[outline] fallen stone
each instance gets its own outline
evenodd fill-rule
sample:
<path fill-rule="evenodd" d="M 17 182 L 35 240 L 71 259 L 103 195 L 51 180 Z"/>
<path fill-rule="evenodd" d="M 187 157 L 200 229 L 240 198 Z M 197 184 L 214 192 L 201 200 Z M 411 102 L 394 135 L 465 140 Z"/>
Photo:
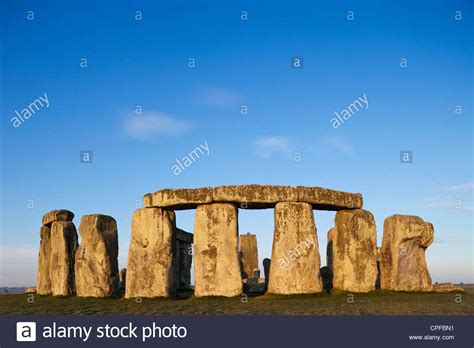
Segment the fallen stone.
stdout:
<path fill-rule="evenodd" d="M 275 217 L 275 227 L 272 251 L 272 260 L 270 270 L 270 277 L 268 287 L 268 292 L 276 294 L 301 294 L 322 292 L 322 281 L 320 273 L 320 259 L 317 236 L 312 207 L 309 203 L 287 202 L 281 202 L 276 205 L 274 213 Z"/>
<path fill-rule="evenodd" d="M 67 210 L 63 209 L 59 210 L 54 210 L 47 213 L 43 216 L 42 221 L 42 225 L 50 227 L 52 222 L 59 221 L 72 221 L 74 217 L 73 213 Z"/>
<path fill-rule="evenodd" d="M 240 236 L 240 251 L 239 253 L 241 265 L 242 278 L 250 278 L 254 277 L 254 270 L 258 270 L 258 255 L 257 240 L 256 235 L 248 233 Z"/>
<path fill-rule="evenodd" d="M 52 291 L 51 290 L 50 269 L 50 265 L 51 235 L 51 228 L 43 225 L 40 229 L 40 245 L 38 259 L 37 284 L 37 293 L 40 295 L 51 295 Z"/>
<path fill-rule="evenodd" d="M 195 286 L 194 293 L 196 297 L 209 296 L 224 296 L 228 297 L 240 295 L 242 292 L 242 284 L 238 253 L 238 222 L 237 218 L 238 212 L 236 205 L 228 203 L 212 203 L 214 204 L 199 205 L 197 208 L 194 229 L 194 266 Z"/>
<path fill-rule="evenodd" d="M 55 296 L 69 296 L 75 294 L 75 278 L 74 269 L 75 261 L 74 257 L 78 244 L 78 238 L 75 226 L 71 221 L 56 221 L 51 224 L 51 233 L 49 263 L 49 270 L 51 285 L 51 294 Z"/>
<path fill-rule="evenodd" d="M 433 290 L 434 292 L 445 293 L 460 292 L 464 292 L 464 289 L 461 287 L 453 285 L 455 284 L 449 283 L 439 283 L 441 284 L 437 284 L 433 285 Z"/>
<path fill-rule="evenodd" d="M 85 297 L 107 297 L 118 293 L 119 289 L 118 252 L 118 238 L 116 221 L 112 217 L 99 214 L 84 215 L 81 220 L 79 231 L 82 240 L 80 245 L 76 252 L 75 272 L 76 274 L 76 292 L 78 296 Z"/>
<path fill-rule="evenodd" d="M 212 203 L 212 188 L 195 188 L 193 189 L 166 189 L 158 191 L 154 193 L 149 193 L 144 196 L 144 207 L 159 207 L 177 210 L 184 209 L 194 209 L 200 204 Z"/>
<path fill-rule="evenodd" d="M 376 255 L 377 251 L 376 238 L 376 229 L 374 217 L 370 212 L 362 209 L 354 210 L 341 210 L 336 213 L 333 240 L 333 285 L 336 289 L 353 292 L 368 292 L 374 290 L 377 277 L 377 264 Z"/>
<path fill-rule="evenodd" d="M 386 290 L 405 291 L 432 291 L 433 287 L 425 259 L 425 249 L 433 242 L 434 236 L 433 224 L 423 221 L 420 217 L 403 215 L 393 215 L 384 220 L 384 231 L 381 252 L 381 288 Z"/>
<path fill-rule="evenodd" d="M 359 193 L 350 193 L 317 187 L 308 187 L 298 186 L 297 189 L 299 202 L 303 202 L 310 203 L 314 209 L 336 211 L 344 209 L 358 209 L 362 208 L 363 202 L 362 195 Z"/>
<path fill-rule="evenodd" d="M 176 278 L 177 260 L 175 256 L 176 239 L 175 234 L 176 223 L 174 211 L 157 208 L 143 208 L 135 211 L 132 218 L 131 238 L 128 256 L 126 289 L 125 298 L 140 297 L 169 297 L 174 296 L 176 289 Z"/>
<path fill-rule="evenodd" d="M 25 289 L 25 293 L 31 293 L 29 294 L 36 293 L 37 293 L 37 288 L 35 287 L 28 287 Z"/>

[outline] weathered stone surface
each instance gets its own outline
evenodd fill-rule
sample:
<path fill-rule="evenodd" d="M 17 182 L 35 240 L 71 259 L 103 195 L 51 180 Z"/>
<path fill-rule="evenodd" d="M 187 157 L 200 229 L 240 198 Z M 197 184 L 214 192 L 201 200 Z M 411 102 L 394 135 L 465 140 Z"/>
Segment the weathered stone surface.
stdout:
<path fill-rule="evenodd" d="M 432 291 L 432 287 L 431 278 L 429 274 L 425 259 L 425 249 L 433 242 L 434 236 L 433 224 L 423 221 L 420 217 L 403 215 L 393 215 L 384 220 L 384 230 L 381 253 L 381 288 L 386 290 L 407 291 Z"/>
<path fill-rule="evenodd" d="M 317 187 L 308 187 L 298 186 L 297 189 L 299 202 L 306 202 L 311 204 L 314 209 L 335 211 L 345 209 L 357 209 L 362 208 L 363 202 L 362 195 L 359 193 L 350 193 Z"/>
<path fill-rule="evenodd" d="M 240 236 L 240 251 L 239 253 L 241 265 L 241 273 L 243 279 L 248 278 L 254 278 L 254 270 L 258 270 L 258 256 L 257 237 L 253 234 L 248 233 Z"/>
<path fill-rule="evenodd" d="M 112 217 L 99 214 L 84 215 L 81 220 L 79 231 L 82 240 L 80 245 L 76 252 L 75 272 L 76 274 L 76 291 L 78 296 L 87 297 L 105 297 L 113 295 L 119 291 L 118 250 L 118 238 L 116 221 Z"/>
<path fill-rule="evenodd" d="M 178 289 L 191 289 L 191 276 L 192 254 L 192 244 L 182 240 L 177 239 L 178 275 Z"/>
<path fill-rule="evenodd" d="M 144 196 L 144 207 L 160 207 L 178 210 L 183 209 L 194 209 L 200 204 L 212 203 L 212 188 L 194 188 L 192 189 L 166 189 L 158 191 L 154 193 L 149 193 Z"/>
<path fill-rule="evenodd" d="M 176 239 L 175 232 L 176 225 L 174 211 L 157 208 L 145 208 L 136 210 L 132 218 L 131 238 L 128 257 L 126 291 L 125 298 L 138 297 L 169 297 L 175 295 L 176 285 L 176 278 L 177 260 L 175 256 Z"/>
<path fill-rule="evenodd" d="M 193 242 L 193 234 L 185 231 L 179 228 L 176 228 L 176 239 L 180 241 L 186 242 L 190 244 L 194 243 Z"/>
<path fill-rule="evenodd" d="M 268 287 L 268 292 L 276 294 L 300 294 L 322 292 L 322 281 L 320 273 L 320 259 L 317 236 L 312 207 L 309 203 L 287 202 L 277 203 L 274 211 L 275 217 L 275 227 L 272 251 L 272 260 L 270 270 L 270 277 Z"/>
<path fill-rule="evenodd" d="M 239 208 L 248 209 L 273 208 L 275 204 L 281 201 L 297 201 L 297 192 L 296 187 L 272 185 L 236 185 L 232 186 L 221 186 L 213 188 L 213 202 L 225 202 L 240 203 Z"/>
<path fill-rule="evenodd" d="M 73 213 L 67 210 L 63 209 L 59 210 L 54 210 L 47 213 L 43 216 L 42 221 L 42 225 L 50 227 L 52 222 L 59 221 L 72 221 L 74 217 Z"/>
<path fill-rule="evenodd" d="M 334 232 L 334 228 L 332 228 L 328 231 L 327 235 L 327 239 L 326 258 L 326 266 L 328 266 L 333 272 L 333 246 Z"/>
<path fill-rule="evenodd" d="M 199 204 L 218 203 L 233 203 L 238 204 L 238 207 L 244 209 L 257 209 L 274 208 L 278 202 L 306 202 L 312 204 L 313 208 L 325 210 L 355 209 L 362 207 L 362 196 L 359 194 L 349 193 L 316 187 L 305 187 L 301 186 L 297 187 L 274 185 L 235 185 L 231 186 L 222 186 L 211 188 L 173 189 L 166 189 L 144 195 L 144 207 L 157 207 L 173 209 L 195 209 Z"/>
<path fill-rule="evenodd" d="M 31 293 L 29 294 L 36 293 L 37 293 L 37 288 L 35 287 L 28 287 L 25 289 L 25 293 Z"/>
<path fill-rule="evenodd" d="M 121 269 L 119 274 L 120 282 L 120 289 L 121 291 L 125 290 L 126 286 L 126 273 L 127 269 L 126 268 L 122 268 L 124 269 Z"/>
<path fill-rule="evenodd" d="M 269 278 L 271 263 L 271 259 L 267 258 L 266 257 L 263 261 L 264 274 L 265 278 L 265 291 L 268 287 Z"/>
<path fill-rule="evenodd" d="M 51 235 L 51 228 L 43 225 L 40 229 L 40 245 L 38 259 L 37 284 L 37 293 L 41 295 L 51 295 L 50 265 L 50 257 L 51 243 L 50 239 Z"/>
<path fill-rule="evenodd" d="M 377 251 L 376 238 L 376 228 L 373 215 L 368 211 L 361 209 L 354 210 L 341 210 L 336 213 L 333 240 L 333 286 L 337 289 L 354 292 L 367 292 L 375 289 L 375 285 L 377 277 L 377 264 L 376 255 Z"/>
<path fill-rule="evenodd" d="M 451 283 L 439 283 L 441 284 L 437 284 L 433 285 L 433 290 L 434 292 L 447 293 L 455 292 L 459 293 L 460 292 L 464 292 L 464 289 L 461 287 L 456 286 Z"/>
<path fill-rule="evenodd" d="M 71 221 L 54 221 L 51 226 L 49 271 L 51 284 L 51 294 L 55 296 L 69 296 L 74 294 L 75 290 L 75 283 L 74 266 L 75 262 L 74 257 L 78 244 L 78 238 L 75 226 Z"/>
<path fill-rule="evenodd" d="M 237 208 L 234 204 L 224 203 L 215 203 L 211 204 L 201 205 L 197 206 L 194 230 L 194 246 L 195 288 L 194 293 L 196 297 L 209 296 L 224 296 L 228 297 L 240 295 L 242 292 L 242 285 L 239 262 L 238 251 L 238 212 Z"/>

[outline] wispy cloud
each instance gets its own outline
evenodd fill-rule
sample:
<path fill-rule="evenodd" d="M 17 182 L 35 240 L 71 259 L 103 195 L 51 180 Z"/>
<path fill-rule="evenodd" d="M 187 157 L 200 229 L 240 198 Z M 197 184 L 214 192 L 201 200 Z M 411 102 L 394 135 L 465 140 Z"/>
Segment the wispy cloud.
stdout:
<path fill-rule="evenodd" d="M 290 150 L 289 140 L 287 138 L 276 136 L 270 136 L 268 137 L 259 138 L 255 141 L 256 153 L 260 156 L 264 158 L 269 158 L 276 154 L 289 154 Z"/>
<path fill-rule="evenodd" d="M 235 105 L 241 101 L 241 96 L 234 92 L 221 88 L 216 88 L 212 87 L 214 88 L 209 88 L 205 89 L 203 93 L 199 96 L 198 101 L 201 105 L 202 104 L 209 106 L 218 107 L 222 107 Z"/>
<path fill-rule="evenodd" d="M 138 115 L 133 115 L 127 116 L 127 118 L 123 124 L 123 131 L 130 137 L 143 140 L 151 139 L 153 136 L 160 135 L 174 135 L 182 133 L 192 128 L 188 122 L 174 118 L 165 113 L 154 111 Z"/>
<path fill-rule="evenodd" d="M 474 181 L 459 184 L 455 184 L 447 186 L 441 189 L 439 193 L 435 196 L 427 199 L 427 207 L 433 209 L 441 210 L 458 211 L 468 212 L 470 213 L 474 212 L 474 207 L 472 203 L 472 192 L 474 188 Z"/>
<path fill-rule="evenodd" d="M 468 182 L 460 184 L 448 186 L 446 189 L 448 191 L 460 193 L 463 192 L 470 192 L 474 190 L 474 182 L 472 181 L 470 182 Z"/>
<path fill-rule="evenodd" d="M 342 139 L 343 138 L 332 136 L 328 136 L 321 139 L 326 144 L 334 148 L 340 152 L 344 154 L 349 155 L 353 154 L 354 151 L 352 145 L 349 144 Z"/>

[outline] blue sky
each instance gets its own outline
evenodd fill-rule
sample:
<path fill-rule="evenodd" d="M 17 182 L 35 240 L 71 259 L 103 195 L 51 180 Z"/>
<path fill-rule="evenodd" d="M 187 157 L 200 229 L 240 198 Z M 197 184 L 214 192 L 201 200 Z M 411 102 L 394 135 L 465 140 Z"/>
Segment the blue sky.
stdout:
<path fill-rule="evenodd" d="M 245 1 L 220 2 L 216 1 L 107 1 L 97 5 L 90 1 L 1 1 L 1 183 L 0 286 L 33 285 L 35 278 L 41 216 L 49 210 L 63 208 L 73 211 L 77 228 L 82 214 L 101 213 L 113 216 L 119 225 L 120 267 L 125 267 L 129 240 L 131 216 L 144 194 L 164 188 L 210 186 L 249 183 L 320 186 L 364 194 L 364 208 L 375 214 L 379 246 L 381 242 L 383 220 L 394 213 L 416 215 L 435 224 L 435 242 L 427 250 L 427 262 L 434 281 L 473 282 L 473 188 L 472 97 L 473 93 L 472 20 L 473 11 L 471 1 L 348 1 L 338 3 Z M 240 212 L 240 232 L 257 233 L 260 260 L 270 256 L 273 231 L 273 210 Z M 175 162 L 205 142 L 210 150 L 177 177 L 171 169 Z M 326 233 L 333 223 L 334 212 L 315 212 L 322 263 L 325 259 Z M 365 95 L 369 106 L 358 110 L 337 129 L 331 127 L 331 118 Z M 46 92 L 48 101 L 16 129 L 10 119 Z M 192 232 L 194 211 L 177 212 L 178 226 Z M 400 151 L 412 151 L 414 163 L 400 163 Z M 93 151 L 92 163 L 80 163 L 80 151 Z M 292 57 L 302 57 L 303 68 L 292 68 Z M 247 11 L 248 20 L 241 20 L 241 11 Z M 348 11 L 353 11 L 354 20 L 348 20 Z"/>

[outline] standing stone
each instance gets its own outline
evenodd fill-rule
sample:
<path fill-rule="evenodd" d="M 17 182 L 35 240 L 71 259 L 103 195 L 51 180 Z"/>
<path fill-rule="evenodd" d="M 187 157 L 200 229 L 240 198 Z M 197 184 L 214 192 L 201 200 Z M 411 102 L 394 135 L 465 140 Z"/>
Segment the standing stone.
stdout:
<path fill-rule="evenodd" d="M 42 226 L 40 230 L 40 245 L 38 259 L 37 286 L 37 293 L 40 295 L 51 295 L 50 265 L 50 257 L 51 241 L 50 239 L 51 235 L 51 231 L 50 227 Z"/>
<path fill-rule="evenodd" d="M 268 291 L 275 294 L 300 294 L 322 292 L 322 281 L 320 273 L 320 258 L 318 246 L 317 234 L 312 207 L 309 203 L 289 202 L 282 202 L 275 205 L 275 227 L 272 251 L 272 258 Z"/>
<path fill-rule="evenodd" d="M 320 271 L 323 283 L 323 288 L 327 293 L 331 293 L 330 292 L 333 287 L 333 273 L 332 269 L 328 266 L 327 266 L 320 268 Z"/>
<path fill-rule="evenodd" d="M 425 259 L 425 249 L 433 242 L 434 236 L 434 229 L 432 224 L 423 220 L 419 217 L 415 216 L 399 215 L 393 215 L 384 220 L 384 232 L 381 253 L 381 288 L 386 290 L 407 291 L 432 291 L 433 288 L 430 275 L 428 271 Z"/>
<path fill-rule="evenodd" d="M 75 283 L 74 266 L 75 262 L 74 257 L 78 244 L 78 238 L 75 226 L 71 221 L 54 221 L 51 226 L 49 272 L 51 284 L 51 293 L 55 296 L 69 296 L 74 294 L 75 290 Z"/>
<path fill-rule="evenodd" d="M 179 280 L 178 289 L 191 289 L 191 276 L 192 254 L 192 244 L 181 240 L 177 240 L 178 250 L 178 272 Z"/>
<path fill-rule="evenodd" d="M 170 297 L 174 295 L 176 290 L 176 259 L 175 254 L 176 240 L 175 236 L 176 230 L 175 215 L 173 211 L 159 208 L 145 208 L 136 210 L 132 217 L 131 234 L 131 238 L 128 257 L 126 291 L 125 298 L 140 297 Z"/>
<path fill-rule="evenodd" d="M 256 235 L 248 233 L 244 235 L 240 235 L 240 251 L 239 256 L 240 256 L 242 276 L 243 279 L 252 278 L 255 270 L 258 270 L 258 253 L 257 240 Z"/>
<path fill-rule="evenodd" d="M 361 209 L 354 210 L 341 210 L 336 213 L 335 222 L 335 227 L 333 233 L 333 287 L 341 290 L 355 292 L 368 292 L 375 289 L 377 275 L 376 252 L 376 228 L 373 215 L 368 211 Z"/>
<path fill-rule="evenodd" d="M 265 290 L 267 290 L 268 286 L 269 278 L 271 263 L 271 259 L 267 258 L 266 257 L 263 261 L 264 274 L 265 278 Z"/>
<path fill-rule="evenodd" d="M 377 261 L 377 277 L 375 287 L 376 289 L 380 289 L 381 287 L 381 248 L 379 247 L 377 247 L 376 259 Z"/>
<path fill-rule="evenodd" d="M 120 282 L 120 290 L 123 291 L 125 290 L 126 284 L 126 273 L 127 269 L 126 268 L 122 268 L 124 269 L 121 269 L 119 274 Z"/>
<path fill-rule="evenodd" d="M 333 269 L 333 246 L 334 232 L 334 228 L 332 228 L 328 231 L 327 236 L 327 240 L 326 259 L 326 266 L 330 268 L 332 273 Z"/>
<path fill-rule="evenodd" d="M 84 215 L 81 220 L 79 231 L 82 239 L 81 244 L 77 250 L 76 255 L 75 269 L 76 275 L 76 291 L 78 296 L 87 297 L 105 297 L 113 295 L 119 291 L 118 250 L 118 238 L 116 221 L 112 217 L 98 214 Z"/>
<path fill-rule="evenodd" d="M 214 204 L 198 205 L 196 212 L 194 234 L 195 262 L 195 297 L 210 296 L 224 296 L 228 297 L 240 295 L 242 292 L 242 284 L 238 252 L 238 212 L 236 204 L 226 203 L 212 203 Z"/>

